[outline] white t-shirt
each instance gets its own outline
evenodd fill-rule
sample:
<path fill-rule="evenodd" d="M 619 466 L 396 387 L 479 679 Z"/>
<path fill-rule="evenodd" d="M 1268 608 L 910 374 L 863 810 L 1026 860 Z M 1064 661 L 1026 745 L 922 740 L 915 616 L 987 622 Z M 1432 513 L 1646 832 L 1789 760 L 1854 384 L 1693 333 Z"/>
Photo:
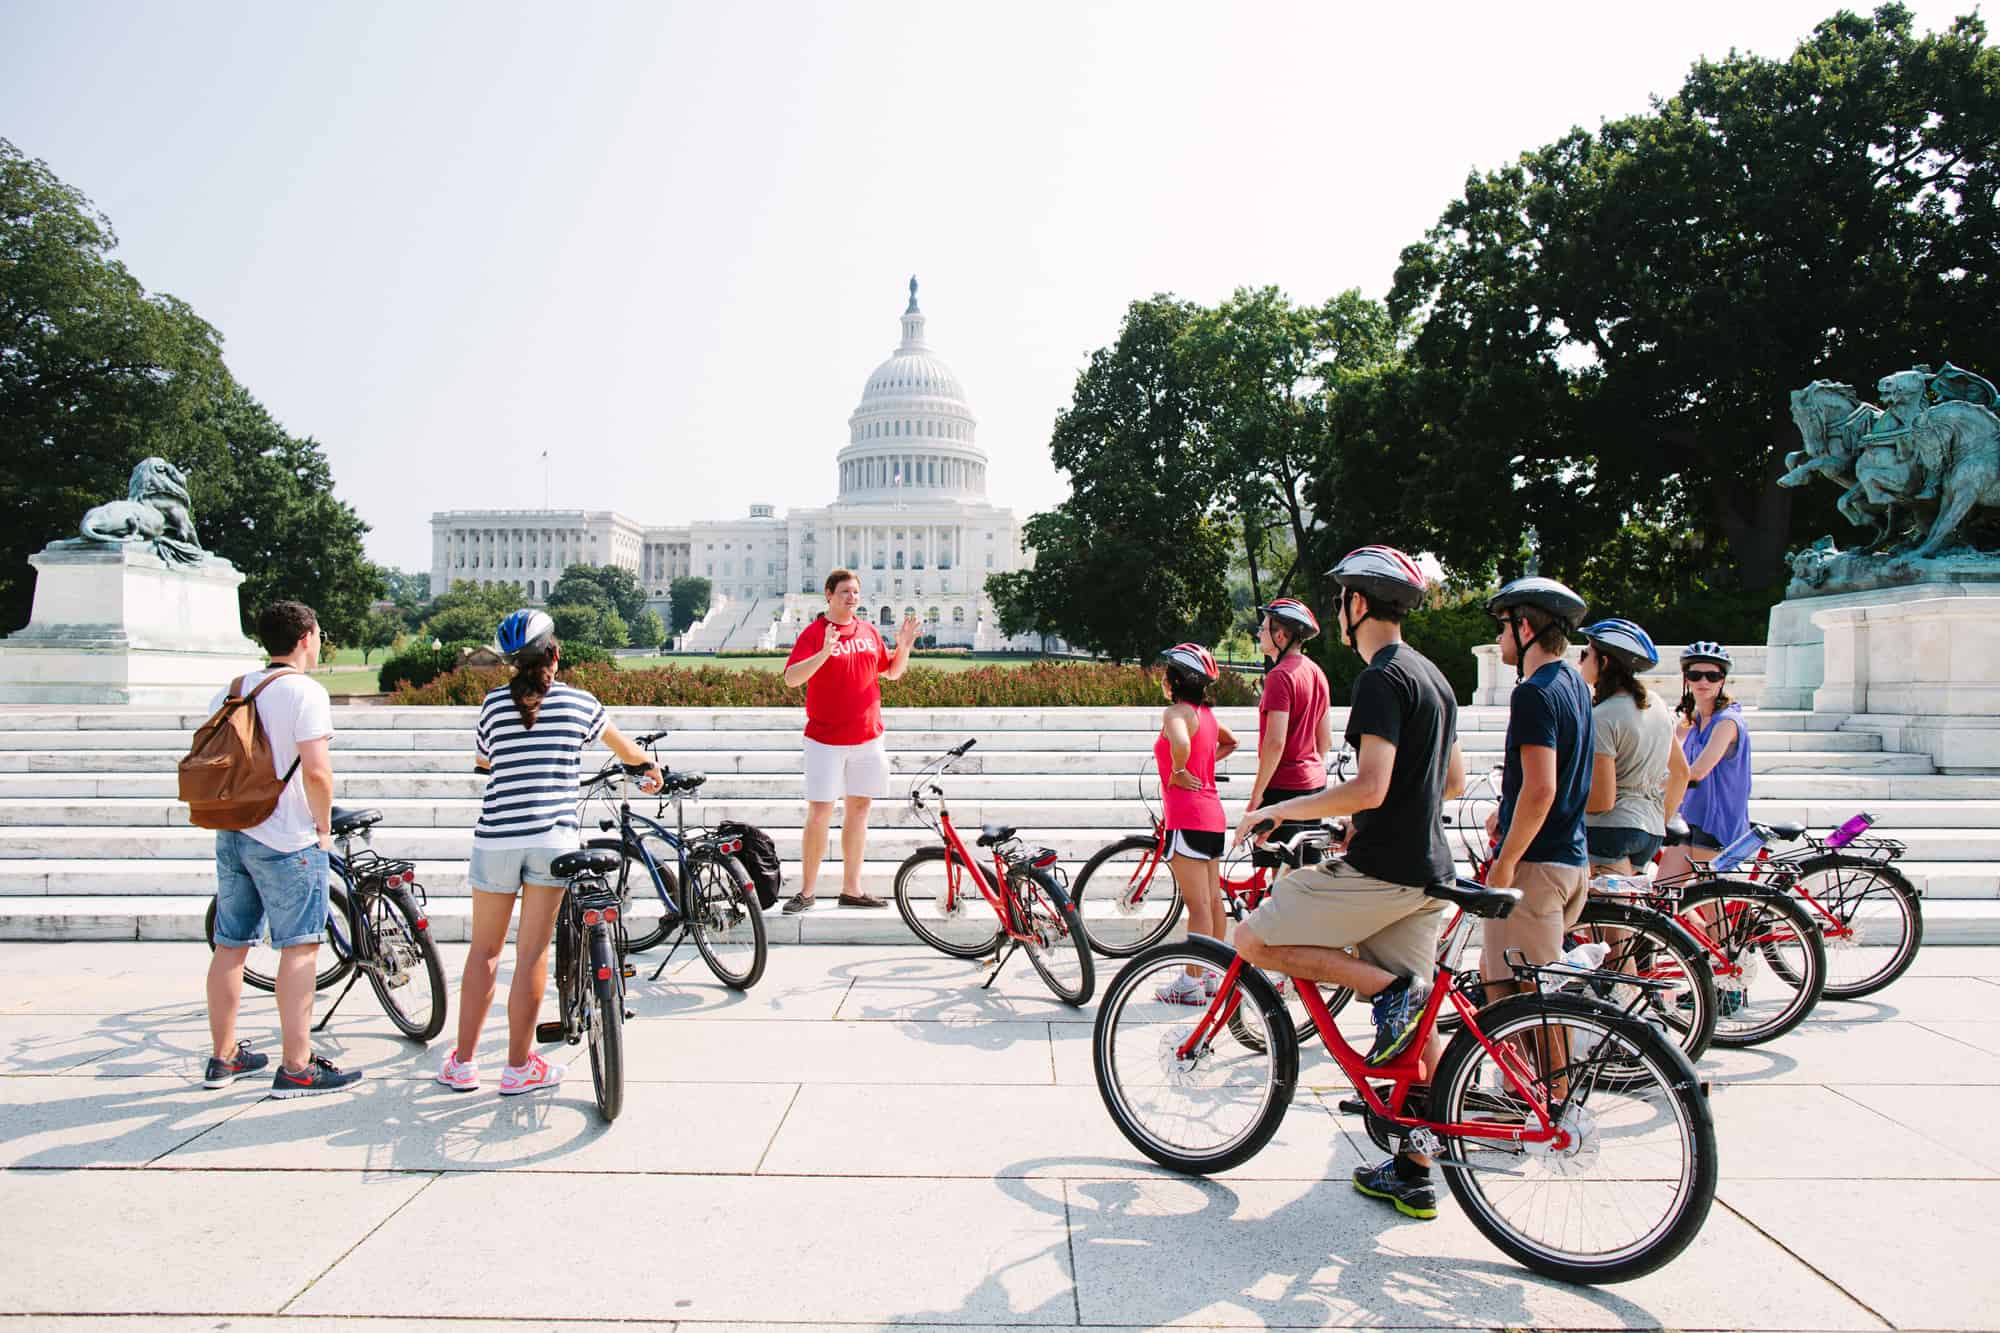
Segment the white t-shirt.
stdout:
<path fill-rule="evenodd" d="M 275 776 L 282 777 L 294 766 L 300 743 L 333 736 L 329 696 L 324 687 L 303 673 L 294 671 L 281 676 L 257 697 L 255 706 L 271 748 Z M 319 837 L 305 794 L 302 773 L 294 772 L 270 818 L 245 831 L 246 835 L 279 852 L 294 852 L 316 845 Z M 246 694 L 271 672 L 260 670 L 245 675 L 242 688 Z M 220 708 L 228 695 L 227 684 L 211 700 L 210 713 Z"/>

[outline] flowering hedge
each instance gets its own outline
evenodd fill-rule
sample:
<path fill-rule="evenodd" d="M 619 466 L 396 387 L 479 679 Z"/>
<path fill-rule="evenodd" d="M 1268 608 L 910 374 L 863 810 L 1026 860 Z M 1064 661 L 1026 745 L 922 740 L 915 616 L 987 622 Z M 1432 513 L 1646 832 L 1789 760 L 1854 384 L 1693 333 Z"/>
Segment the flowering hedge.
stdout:
<path fill-rule="evenodd" d="M 954 672 L 911 666 L 900 680 L 883 683 L 883 704 L 892 707 L 1014 707 L 1158 705 L 1163 701 L 1157 670 L 1100 663 L 1050 662 L 1017 667 L 986 667 Z M 672 707 L 794 707 L 802 703 L 803 691 L 785 687 L 780 673 L 706 666 L 624 671 L 605 665 L 583 664 L 561 671 L 562 678 L 613 706 Z M 510 677 L 503 668 L 458 668 L 422 686 L 397 689 L 389 702 L 410 705 L 473 705 Z M 1259 687 L 1253 678 L 1225 670 L 1211 700 L 1220 705 L 1254 705 Z"/>

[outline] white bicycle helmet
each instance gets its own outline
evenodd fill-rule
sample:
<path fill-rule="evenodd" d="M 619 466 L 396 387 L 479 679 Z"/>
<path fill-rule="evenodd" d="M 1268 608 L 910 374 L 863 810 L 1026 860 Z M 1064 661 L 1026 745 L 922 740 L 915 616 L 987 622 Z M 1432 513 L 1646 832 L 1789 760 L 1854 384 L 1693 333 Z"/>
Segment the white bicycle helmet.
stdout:
<path fill-rule="evenodd" d="M 1417 606 L 1428 592 L 1428 580 L 1413 559 L 1399 550 L 1385 545 L 1370 544 L 1350 552 L 1327 574 L 1343 588 L 1357 591 L 1374 602 L 1406 611 Z"/>
<path fill-rule="evenodd" d="M 1637 675 L 1658 666 L 1658 649 L 1644 629 L 1628 619 L 1610 618 L 1582 628 L 1579 632 L 1595 649 L 1606 655 L 1615 657 Z"/>
<path fill-rule="evenodd" d="M 1729 650 L 1716 641 L 1699 640 L 1684 646 L 1678 661 L 1683 668 L 1694 663 L 1708 663 L 1721 667 L 1726 673 L 1732 668 L 1733 662 Z"/>
<path fill-rule="evenodd" d="M 542 637 L 553 635 L 554 627 L 551 617 L 544 612 L 530 608 L 522 608 L 508 615 L 502 622 L 497 632 L 496 643 L 502 653 L 509 656 L 516 654 L 529 644 Z"/>

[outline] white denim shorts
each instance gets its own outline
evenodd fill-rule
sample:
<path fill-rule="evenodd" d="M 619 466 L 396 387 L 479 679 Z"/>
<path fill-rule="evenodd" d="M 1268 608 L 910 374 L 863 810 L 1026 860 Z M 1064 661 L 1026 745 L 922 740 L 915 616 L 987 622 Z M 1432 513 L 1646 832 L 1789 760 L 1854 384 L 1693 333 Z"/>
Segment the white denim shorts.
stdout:
<path fill-rule="evenodd" d="M 827 745 L 808 738 L 804 740 L 804 777 L 805 799 L 810 802 L 830 802 L 846 797 L 886 798 L 889 794 L 889 766 L 882 738 L 877 737 L 869 741 L 853 745 Z"/>
<path fill-rule="evenodd" d="M 552 872 L 552 861 L 576 847 L 476 847 L 472 849 L 467 881 L 474 890 L 494 893 L 517 894 L 525 883 L 560 887 L 563 881 Z"/>

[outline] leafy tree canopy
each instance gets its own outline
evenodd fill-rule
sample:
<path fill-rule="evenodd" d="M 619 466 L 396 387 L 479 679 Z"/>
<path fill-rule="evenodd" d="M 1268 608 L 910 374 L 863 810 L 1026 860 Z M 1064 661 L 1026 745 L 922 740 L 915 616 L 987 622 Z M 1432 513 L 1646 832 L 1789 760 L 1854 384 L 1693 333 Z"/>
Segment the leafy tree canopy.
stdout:
<path fill-rule="evenodd" d="M 683 576 L 673 580 L 669 586 L 671 605 L 671 631 L 675 634 L 683 633 L 708 611 L 711 598 L 711 580 L 698 576 Z"/>
<path fill-rule="evenodd" d="M 645 609 L 646 594 L 635 575 L 621 567 L 582 564 L 567 566 L 546 599 L 549 606 L 568 605 L 599 605 L 614 611 L 627 621 L 637 618 Z"/>

